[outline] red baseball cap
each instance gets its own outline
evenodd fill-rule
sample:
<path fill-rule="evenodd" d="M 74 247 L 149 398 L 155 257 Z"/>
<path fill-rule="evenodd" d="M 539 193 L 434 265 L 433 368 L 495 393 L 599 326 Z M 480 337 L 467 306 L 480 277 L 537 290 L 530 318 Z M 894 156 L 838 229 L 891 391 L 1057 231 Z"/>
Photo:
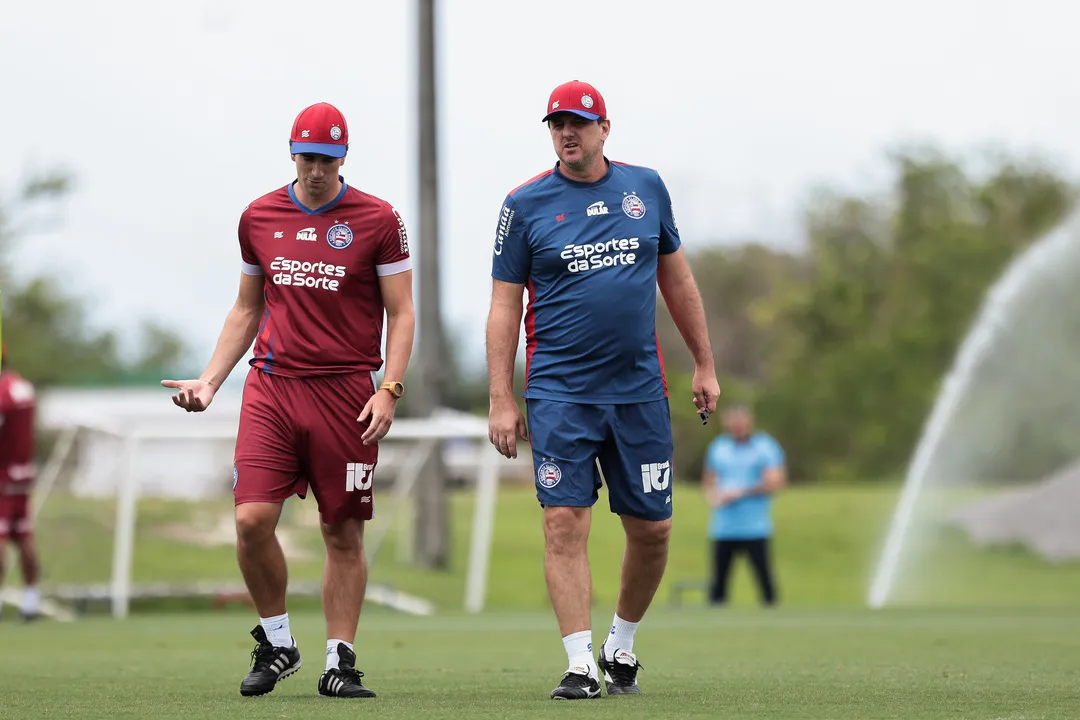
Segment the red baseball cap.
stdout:
<path fill-rule="evenodd" d="M 335 107 L 327 103 L 318 103 L 303 109 L 294 121 L 290 138 L 290 154 L 313 153 L 337 158 L 345 157 L 348 147 L 348 128 L 343 114 Z"/>
<path fill-rule="evenodd" d="M 559 112 L 570 112 L 589 120 L 595 120 L 606 117 L 606 106 L 603 98 L 599 91 L 589 83 L 574 80 L 557 86 L 550 95 L 543 122 L 547 122 L 550 117 Z"/>

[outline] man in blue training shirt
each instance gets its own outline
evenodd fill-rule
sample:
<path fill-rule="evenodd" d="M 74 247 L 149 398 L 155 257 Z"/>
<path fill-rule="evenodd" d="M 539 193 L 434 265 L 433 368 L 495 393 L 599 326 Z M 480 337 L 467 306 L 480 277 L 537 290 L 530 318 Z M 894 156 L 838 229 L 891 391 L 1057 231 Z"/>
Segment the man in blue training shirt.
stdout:
<path fill-rule="evenodd" d="M 666 383 L 655 327 L 657 286 L 694 359 L 693 402 L 699 411 L 714 412 L 719 392 L 701 299 L 681 246 L 667 188 L 655 170 L 608 161 L 603 149 L 611 127 L 602 95 L 588 83 L 574 81 L 558 86 L 550 95 L 544 116 L 558 160 L 555 167 L 519 186 L 506 197 L 498 222 L 492 267 L 493 287 L 487 334 L 490 393 L 489 439 L 505 457 L 517 457 L 517 439 L 531 441 L 538 499 L 543 508 L 546 581 L 570 665 L 551 698 L 584 699 L 600 697 L 599 674 L 603 672 L 608 694 L 638 693 L 634 635 L 664 575 L 672 516 L 672 435 Z M 620 516 L 626 537 L 619 596 L 611 630 L 594 661 L 590 625 L 591 578 L 587 550 L 592 508 L 603 482 L 607 482 L 610 510 Z M 514 365 L 526 287 L 526 423 L 513 395 Z"/>
<path fill-rule="evenodd" d="M 712 509 L 709 526 L 709 536 L 713 546 L 713 580 L 710 590 L 710 603 L 721 606 L 727 599 L 727 582 L 733 556 L 741 551 L 747 554 L 755 573 L 762 603 L 770 606 L 775 604 L 777 599 L 775 582 L 771 568 L 770 541 L 773 531 L 771 513 L 772 495 L 786 484 L 785 455 L 779 444 L 767 432 L 755 431 L 753 416 L 747 407 L 737 406 L 726 410 L 723 417 L 726 433 L 717 437 L 707 449 L 702 476 L 702 489 Z"/>

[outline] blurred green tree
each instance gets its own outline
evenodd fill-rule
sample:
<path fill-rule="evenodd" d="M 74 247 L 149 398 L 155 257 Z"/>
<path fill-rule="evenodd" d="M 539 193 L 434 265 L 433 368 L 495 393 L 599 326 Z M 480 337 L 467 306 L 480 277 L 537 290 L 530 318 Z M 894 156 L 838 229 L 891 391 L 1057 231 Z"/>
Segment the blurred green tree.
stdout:
<path fill-rule="evenodd" d="M 159 378 L 180 369 L 185 347 L 181 339 L 173 332 L 151 321 L 143 322 L 137 357 L 128 360 L 119 356 L 117 335 L 112 330 L 93 330 L 82 299 L 69 295 L 57 278 L 42 276 L 16 281 L 11 268 L 11 255 L 20 240 L 30 235 L 28 217 L 55 216 L 61 202 L 72 192 L 72 178 L 64 173 L 52 172 L 27 180 L 11 198 L 0 198 L 0 287 L 2 291 L 3 333 L 11 365 L 40 387 L 60 385 L 156 383 Z"/>
<path fill-rule="evenodd" d="M 983 178 L 965 171 L 959 162 L 932 150 L 918 149 L 893 157 L 897 180 L 893 198 L 875 199 L 823 193 L 807 213 L 808 249 L 812 272 L 804 282 L 791 283 L 771 299 L 770 365 L 758 399 L 759 416 L 782 440 L 790 455 L 793 478 L 872 479 L 900 472 L 908 460 L 943 379 L 987 291 L 1017 253 L 1061 223 L 1075 205 L 1075 189 L 1045 163 L 997 157 Z"/>

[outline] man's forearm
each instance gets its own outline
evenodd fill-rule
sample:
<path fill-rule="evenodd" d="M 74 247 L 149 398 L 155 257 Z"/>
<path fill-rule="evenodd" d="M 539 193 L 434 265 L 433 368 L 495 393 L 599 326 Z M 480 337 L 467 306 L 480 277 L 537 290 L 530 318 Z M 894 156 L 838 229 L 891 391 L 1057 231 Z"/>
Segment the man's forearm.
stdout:
<path fill-rule="evenodd" d="M 254 310 L 247 310 L 234 306 L 228 314 L 211 359 L 199 378 L 210 383 L 216 389 L 220 387 L 236 365 L 251 346 L 258 330 L 261 312 Z"/>
<path fill-rule="evenodd" d="M 506 307 L 493 306 L 488 319 L 486 337 L 490 400 L 513 398 L 514 368 L 520 319 L 520 313 Z"/>
<path fill-rule="evenodd" d="M 406 370 L 410 359 L 414 341 L 415 327 L 415 312 L 399 312 L 392 315 L 388 314 L 387 325 L 387 341 L 386 360 L 383 379 L 394 382 L 403 381 Z"/>
<path fill-rule="evenodd" d="M 772 485 L 767 481 L 762 481 L 757 484 L 743 489 L 740 493 L 742 497 L 746 497 L 771 494 L 774 491 Z"/>
<path fill-rule="evenodd" d="M 702 300 L 692 275 L 688 274 L 661 286 L 661 291 L 672 318 L 694 360 L 696 367 L 712 368 L 714 361 Z"/>
<path fill-rule="evenodd" d="M 768 495 L 778 491 L 783 485 L 785 481 L 781 471 L 777 472 L 767 472 L 760 482 L 743 490 L 742 492 L 743 496 Z"/>

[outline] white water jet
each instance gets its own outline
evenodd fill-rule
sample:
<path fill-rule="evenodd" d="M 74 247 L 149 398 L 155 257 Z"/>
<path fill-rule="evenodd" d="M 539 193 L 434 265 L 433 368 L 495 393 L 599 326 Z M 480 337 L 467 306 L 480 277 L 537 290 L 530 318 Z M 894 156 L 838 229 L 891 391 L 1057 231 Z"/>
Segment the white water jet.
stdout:
<path fill-rule="evenodd" d="M 974 323 L 962 344 L 924 427 L 907 473 L 899 501 L 892 517 L 882 553 L 869 588 L 867 603 L 871 608 L 882 608 L 892 599 L 905 556 L 918 505 L 929 481 L 935 479 L 934 463 L 952 433 L 958 409 L 972 391 L 972 383 L 977 371 L 990 357 L 1003 329 L 1009 329 L 1016 321 L 1018 298 L 1030 288 L 1038 290 L 1040 281 L 1056 272 L 1068 272 L 1077 262 L 1069 254 L 1080 249 L 1080 214 L 1032 245 L 1009 265 L 987 295 Z"/>

